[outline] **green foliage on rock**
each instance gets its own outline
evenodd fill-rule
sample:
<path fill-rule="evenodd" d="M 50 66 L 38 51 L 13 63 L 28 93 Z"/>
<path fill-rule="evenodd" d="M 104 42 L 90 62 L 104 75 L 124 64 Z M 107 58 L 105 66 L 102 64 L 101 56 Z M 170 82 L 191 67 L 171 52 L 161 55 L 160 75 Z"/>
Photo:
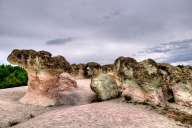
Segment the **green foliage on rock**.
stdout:
<path fill-rule="evenodd" d="M 22 86 L 27 85 L 28 78 L 27 76 L 27 72 L 22 68 L 17 66 L 5 65 L 0 65 L 0 89 L 7 88 Z"/>

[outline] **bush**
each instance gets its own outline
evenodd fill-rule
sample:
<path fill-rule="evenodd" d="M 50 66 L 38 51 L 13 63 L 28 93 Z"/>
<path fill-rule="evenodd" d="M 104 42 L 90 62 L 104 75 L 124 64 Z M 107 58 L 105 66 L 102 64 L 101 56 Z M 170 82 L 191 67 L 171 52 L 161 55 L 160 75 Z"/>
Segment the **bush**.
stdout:
<path fill-rule="evenodd" d="M 27 84 L 28 79 L 27 75 L 27 72 L 22 68 L 17 66 L 5 65 L 0 65 L 0 89 L 7 88 L 22 86 L 28 85 Z"/>

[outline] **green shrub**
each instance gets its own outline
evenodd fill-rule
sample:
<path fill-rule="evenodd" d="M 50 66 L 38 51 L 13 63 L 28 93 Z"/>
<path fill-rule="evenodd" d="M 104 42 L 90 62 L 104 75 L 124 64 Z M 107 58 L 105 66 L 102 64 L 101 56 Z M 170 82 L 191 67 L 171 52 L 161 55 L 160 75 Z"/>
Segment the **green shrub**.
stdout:
<path fill-rule="evenodd" d="M 7 88 L 22 86 L 28 85 L 27 84 L 28 79 L 27 75 L 27 72 L 22 68 L 17 66 L 5 65 L 0 65 L 0 89 Z"/>

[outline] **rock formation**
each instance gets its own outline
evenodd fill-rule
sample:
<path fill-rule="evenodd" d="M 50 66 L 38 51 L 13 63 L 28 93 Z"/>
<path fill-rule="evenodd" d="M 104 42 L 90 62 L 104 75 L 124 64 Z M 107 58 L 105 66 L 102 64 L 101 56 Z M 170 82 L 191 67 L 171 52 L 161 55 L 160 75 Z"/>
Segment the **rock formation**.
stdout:
<path fill-rule="evenodd" d="M 33 50 L 15 50 L 9 55 L 8 60 L 10 63 L 18 65 L 24 67 L 28 73 L 29 80 L 28 84 L 29 88 L 25 97 L 21 101 L 25 103 L 29 103 L 41 105 L 52 105 L 56 104 L 59 90 L 63 90 L 72 88 L 77 86 L 75 80 L 71 76 L 75 77 L 77 79 L 92 79 L 91 88 L 96 94 L 100 100 L 106 100 L 117 97 L 120 92 L 125 99 L 133 102 L 146 103 L 153 105 L 165 106 L 169 102 L 174 102 L 181 105 L 192 107 L 192 66 L 174 66 L 167 64 L 160 64 L 151 59 L 148 59 L 138 63 L 135 59 L 127 57 L 120 57 L 115 60 L 114 64 L 102 65 L 94 62 L 90 62 L 86 64 L 74 64 L 70 65 L 63 56 L 52 57 L 51 54 L 45 51 L 41 51 L 37 52 Z"/>
<path fill-rule="evenodd" d="M 163 90 L 161 84 L 161 77 L 158 73 L 158 70 L 157 65 L 154 61 L 150 60 L 147 60 L 140 63 L 138 63 L 135 59 L 126 57 L 121 57 L 115 60 L 115 67 L 118 75 L 121 79 L 121 80 L 123 87 L 123 96 L 124 96 L 129 99 L 134 101 L 135 102 L 148 102 L 155 105 L 164 105 L 165 103 L 164 97 L 163 94 Z"/>
<path fill-rule="evenodd" d="M 76 87 L 76 81 L 70 78 L 70 76 L 62 75 L 61 74 L 61 73 L 66 72 L 70 72 L 71 70 L 70 64 L 68 63 L 64 57 L 60 56 L 53 57 L 50 53 L 45 51 L 41 51 L 37 52 L 33 50 L 13 50 L 11 54 L 8 56 L 8 60 L 10 63 L 18 65 L 22 67 L 27 70 L 28 76 L 28 90 L 25 96 L 20 100 L 22 103 L 38 105 L 45 106 L 53 105 L 57 104 L 57 103 L 59 96 L 59 91 L 61 91 L 69 88 L 70 87 Z"/>
<path fill-rule="evenodd" d="M 182 66 L 182 67 L 177 66 L 177 67 L 167 64 L 157 64 L 154 60 L 150 59 L 142 61 L 143 62 L 138 62 L 132 58 L 121 57 L 117 59 L 116 58 L 115 65 L 116 71 L 121 80 L 123 87 L 123 96 L 134 101 L 135 102 L 142 102 L 152 104 L 152 105 L 156 105 L 165 106 L 167 102 L 175 102 L 178 104 L 188 106 L 192 106 L 191 104 L 192 90 L 191 92 L 192 86 L 192 80 L 191 82 L 192 77 L 191 76 L 192 72 L 191 67 L 186 67 Z"/>
<path fill-rule="evenodd" d="M 167 88 L 169 88 L 172 92 L 174 99 L 174 100 L 177 104 L 187 106 L 192 107 L 192 67 L 188 66 L 175 66 L 177 67 L 167 64 L 159 64 L 159 66 L 165 73 L 165 79 Z"/>
<path fill-rule="evenodd" d="M 110 99 L 115 98 L 119 96 L 119 89 L 116 81 L 113 77 L 112 75 L 106 74 L 99 74 L 97 77 L 93 78 L 92 77 L 91 86 L 90 84 L 91 89 L 95 92 L 98 99 L 98 100 L 102 100 L 101 101 Z"/>
<path fill-rule="evenodd" d="M 97 63 L 93 62 L 90 62 L 86 64 L 85 69 L 85 77 L 87 78 L 91 78 L 97 76 L 101 71 L 101 65 Z"/>
<path fill-rule="evenodd" d="M 86 64 L 72 64 L 71 66 L 72 70 L 71 74 L 76 77 L 78 78 L 82 78 L 89 79 L 98 75 L 101 71 L 101 65 L 95 62 L 90 62 Z"/>
<path fill-rule="evenodd" d="M 85 78 L 85 72 L 86 64 L 72 64 L 71 67 L 72 71 L 71 69 L 71 75 L 78 79 L 82 79 Z"/>
<path fill-rule="evenodd" d="M 148 59 L 138 63 L 135 59 L 127 57 L 120 57 L 115 60 L 114 64 L 106 65 L 100 67 L 102 68 L 95 68 L 98 77 L 104 76 L 100 74 L 112 75 L 114 80 L 118 83 L 118 87 L 122 93 L 122 95 L 124 98 L 133 102 L 146 103 L 153 105 L 164 106 L 169 102 L 174 102 L 180 105 L 188 106 L 192 106 L 192 67 L 188 66 L 174 66 L 167 64 L 160 64 L 151 59 Z M 104 82 L 100 82 L 100 86 L 106 86 Z M 94 90 L 98 96 L 98 92 Z M 96 78 L 97 82 L 98 81 L 96 76 L 93 80 Z M 105 91 L 102 92 L 105 93 Z"/>
<path fill-rule="evenodd" d="M 101 68 L 103 73 L 113 73 L 114 71 L 114 64 L 109 64 L 105 65 L 101 65 L 103 66 Z"/>

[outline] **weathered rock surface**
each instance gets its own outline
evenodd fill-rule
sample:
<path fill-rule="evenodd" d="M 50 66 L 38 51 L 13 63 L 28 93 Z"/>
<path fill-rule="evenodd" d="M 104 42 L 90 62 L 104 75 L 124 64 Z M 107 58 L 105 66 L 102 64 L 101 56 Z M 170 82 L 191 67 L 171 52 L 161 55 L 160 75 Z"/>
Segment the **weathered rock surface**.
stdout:
<path fill-rule="evenodd" d="M 138 63 L 135 59 L 127 57 L 120 57 L 115 60 L 114 64 L 102 65 L 94 62 L 90 62 L 86 64 L 74 64 L 70 65 L 63 56 L 52 57 L 50 53 L 43 51 L 37 52 L 33 50 L 15 50 L 9 55 L 8 59 L 12 64 L 16 64 L 22 66 L 27 70 L 29 78 L 29 87 L 28 92 L 30 92 L 28 98 L 35 94 L 36 98 L 40 99 L 37 104 L 42 104 L 46 102 L 51 105 L 56 103 L 56 99 L 58 90 L 66 90 L 62 88 L 68 89 L 71 87 L 76 87 L 75 81 L 72 77 L 66 78 L 61 78 L 60 76 L 62 72 L 67 72 L 76 79 L 83 79 L 87 78 L 92 79 L 92 81 L 100 79 L 101 74 L 107 74 L 107 79 L 103 81 L 101 85 L 109 84 L 109 79 L 116 82 L 118 86 L 118 92 L 122 92 L 122 96 L 134 102 L 139 102 L 148 103 L 154 105 L 165 106 L 169 102 L 174 102 L 178 104 L 191 107 L 192 105 L 192 66 L 174 66 L 167 64 L 160 64 L 151 59 L 148 59 Z M 93 91 L 98 95 L 98 91 L 94 90 Z M 65 79 L 69 82 L 63 81 L 60 79 Z M 28 100 L 20 100 L 25 102 Z M 111 75 L 112 77 L 108 77 Z M 39 102 L 44 101 L 41 103 Z"/>
<path fill-rule="evenodd" d="M 99 74 L 102 73 L 106 73 L 104 74 L 110 73 L 114 73 L 114 64 L 102 65 L 99 64 L 95 62 L 90 62 L 86 64 L 72 64 L 71 67 L 71 75 L 78 79 L 83 79 L 95 77 Z"/>
<path fill-rule="evenodd" d="M 119 95 L 119 91 L 117 83 L 113 77 L 112 75 L 106 74 L 99 74 L 97 77 L 93 78 L 92 79 L 91 84 L 90 86 L 92 90 L 96 93 L 98 100 L 106 100 L 118 97 Z"/>
<path fill-rule="evenodd" d="M 102 71 L 101 66 L 101 65 L 95 62 L 90 62 L 86 64 L 72 64 L 71 67 L 72 71 L 71 72 L 72 76 L 76 77 L 78 79 L 84 79 L 91 78 L 96 76 Z"/>
<path fill-rule="evenodd" d="M 159 64 L 159 67 L 162 72 L 164 75 L 165 87 L 169 89 L 169 93 L 168 95 L 172 94 L 173 96 L 174 102 L 181 105 L 192 107 L 192 88 L 192 67 L 190 66 L 174 66 L 167 64 Z"/>
<path fill-rule="evenodd" d="M 178 104 L 188 106 L 192 106 L 191 103 L 192 91 L 192 71 L 190 66 L 185 67 L 183 66 L 177 66 L 177 67 L 167 64 L 157 64 L 154 60 L 150 59 L 142 61 L 143 62 L 138 62 L 132 58 L 126 57 L 119 57 L 115 62 L 115 72 L 117 73 L 121 80 L 123 87 L 123 93 L 122 93 L 125 98 L 131 100 L 135 102 L 141 102 L 148 103 L 153 105 L 157 105 L 164 106 L 169 102 L 175 102 Z"/>
<path fill-rule="evenodd" d="M 102 65 L 102 66 L 101 69 L 102 67 L 102 72 L 105 73 L 113 73 L 114 71 L 114 64 L 110 64 L 106 65 Z"/>
<path fill-rule="evenodd" d="M 51 111 L 43 114 L 26 122 L 17 125 L 12 128 L 69 128 L 80 128 L 78 127 L 85 128 L 185 128 L 182 126 L 177 125 L 175 121 L 168 118 L 153 111 L 148 109 L 143 106 L 128 104 L 121 102 L 113 100 L 110 101 L 102 102 L 84 105 L 72 107 L 67 109 L 63 108 Z"/>
<path fill-rule="evenodd" d="M 192 88 L 191 83 L 187 82 L 188 83 L 178 83 L 173 85 L 172 90 L 173 88 L 173 93 L 175 98 L 175 102 L 181 105 L 188 106 L 192 106 Z"/>
<path fill-rule="evenodd" d="M 77 88 L 77 83 L 75 79 L 68 73 L 63 73 L 59 76 L 59 80 L 57 84 L 59 85 L 57 89 L 59 90 L 57 91 L 61 91 L 70 90 L 76 88 Z"/>
<path fill-rule="evenodd" d="M 28 90 L 24 97 L 20 100 L 23 104 L 16 102 L 21 96 L 13 97 L 14 101 L 9 99 L 5 101 L 3 100 L 11 95 L 4 96 L 7 93 L 3 93 L 3 97 L 4 98 L 0 98 L 0 108 L 2 121 L 0 122 L 3 126 L 15 125 L 15 123 L 24 122 L 26 118 L 35 118 L 23 123 L 16 125 L 16 127 L 54 127 L 68 126 L 73 127 L 81 127 L 82 123 L 86 127 L 98 127 L 102 125 L 104 127 L 111 127 L 111 123 L 115 127 L 160 127 L 181 127 L 175 125 L 175 123 L 156 113 L 149 114 L 147 109 L 138 110 L 139 108 L 134 110 L 135 106 L 134 106 L 113 100 L 105 102 L 90 104 L 93 100 L 96 93 L 98 100 L 106 100 L 116 98 L 122 93 L 122 97 L 132 102 L 147 103 L 156 106 L 163 106 L 165 110 L 167 109 L 172 109 L 170 102 L 174 106 L 178 105 L 174 111 L 169 110 L 167 116 L 190 125 L 192 117 L 190 113 L 186 115 L 180 112 L 180 108 L 189 109 L 191 113 L 192 103 L 192 66 L 174 66 L 167 64 L 160 64 L 151 59 L 148 59 L 138 63 L 135 59 L 127 57 L 120 57 L 116 59 L 114 64 L 103 65 L 93 62 L 85 64 L 75 64 L 71 65 L 61 56 L 54 57 L 49 53 L 45 51 L 23 50 L 15 50 L 8 56 L 8 61 L 25 68 L 28 73 Z M 45 106 L 60 104 L 68 106 L 81 105 L 82 106 L 66 109 L 62 111 L 61 109 L 43 114 L 42 116 L 35 117 L 31 116 L 31 113 L 23 114 L 29 111 L 30 105 L 24 105 L 26 104 L 31 104 Z M 35 116 L 44 112 L 42 106 L 40 109 L 36 109 L 37 106 L 33 106 L 31 111 L 39 111 Z M 11 113 L 18 108 L 20 108 L 19 118 Z M 9 102 L 16 107 L 12 108 Z M 54 117 L 53 123 L 49 121 Z M 162 126 L 162 122 L 168 122 Z M 27 110 L 22 110 L 27 106 Z M 109 114 L 111 118 L 106 118 Z M 41 123 L 45 121 L 50 123 Z M 91 105 L 82 105 L 83 104 L 89 104 Z M 79 82 L 77 86 L 76 81 Z M 24 92 L 22 90 L 22 97 Z M 77 88 L 74 91 L 73 88 Z M 97 108 L 94 110 L 91 108 Z M 90 117 L 94 117 L 91 120 Z M 11 121 L 7 121 L 8 118 Z"/>
<path fill-rule="evenodd" d="M 85 76 L 85 72 L 86 64 L 72 64 L 71 67 L 72 70 L 71 73 L 72 76 L 78 79 L 82 79 L 87 78 Z"/>
<path fill-rule="evenodd" d="M 165 101 L 162 87 L 161 82 L 161 76 L 157 73 L 159 72 L 157 66 L 157 64 L 152 60 L 146 60 L 142 62 L 138 63 L 137 61 L 132 58 L 120 57 L 115 62 L 115 64 L 116 70 L 123 84 L 123 96 L 135 102 L 146 102 L 155 105 L 164 105 L 166 104 Z"/>
<path fill-rule="evenodd" d="M 70 64 L 68 63 L 64 57 L 60 56 L 52 57 L 53 56 L 49 53 L 45 51 L 39 51 L 39 52 L 32 50 L 14 50 L 8 57 L 8 61 L 13 64 L 16 64 L 26 69 L 26 70 L 28 74 L 28 90 L 25 96 L 20 100 L 22 103 L 38 105 L 45 106 L 53 105 L 57 104 L 58 92 L 64 90 L 65 90 L 66 84 L 67 82 L 67 90 L 68 88 L 69 87 L 76 87 L 76 81 L 75 81 L 68 76 L 67 78 L 63 77 L 62 77 L 61 73 L 66 72 L 70 72 L 71 70 Z M 59 78 L 65 79 L 64 85 L 61 83 L 63 83 L 61 79 Z"/>
<path fill-rule="evenodd" d="M 87 78 L 91 78 L 97 76 L 101 71 L 101 65 L 97 63 L 93 62 L 90 62 L 86 64 L 85 69 L 85 77 Z"/>

